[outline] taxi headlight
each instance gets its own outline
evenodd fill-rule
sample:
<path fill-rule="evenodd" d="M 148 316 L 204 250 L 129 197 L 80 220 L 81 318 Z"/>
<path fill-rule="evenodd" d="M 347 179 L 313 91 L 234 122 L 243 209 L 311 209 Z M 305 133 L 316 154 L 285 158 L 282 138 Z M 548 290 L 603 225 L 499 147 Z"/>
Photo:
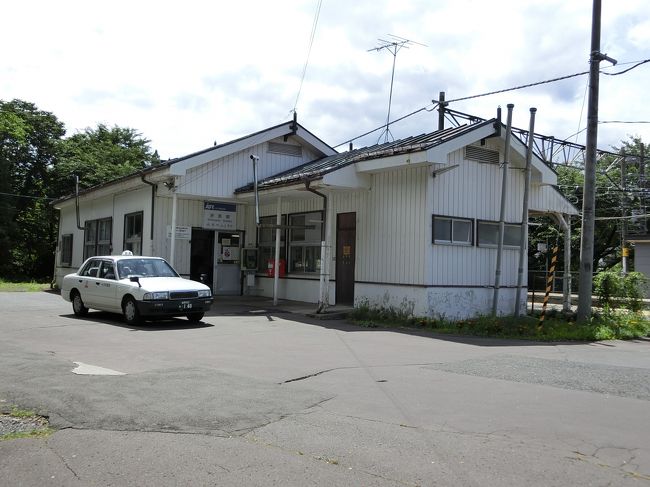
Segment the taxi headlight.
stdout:
<path fill-rule="evenodd" d="M 165 300 L 169 299 L 169 293 L 165 291 L 166 292 L 159 292 L 145 293 L 143 297 L 143 300 Z"/>
<path fill-rule="evenodd" d="M 197 296 L 200 298 L 207 298 L 211 296 L 211 291 L 209 290 L 199 290 Z"/>

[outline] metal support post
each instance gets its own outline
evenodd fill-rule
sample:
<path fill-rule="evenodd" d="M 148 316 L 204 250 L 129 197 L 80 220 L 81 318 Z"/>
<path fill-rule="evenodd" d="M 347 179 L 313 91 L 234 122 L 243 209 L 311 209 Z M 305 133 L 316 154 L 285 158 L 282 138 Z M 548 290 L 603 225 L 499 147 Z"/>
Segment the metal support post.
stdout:
<path fill-rule="evenodd" d="M 530 110 L 529 135 L 528 144 L 526 155 L 526 165 L 524 175 L 524 185 L 523 204 L 519 248 L 518 274 L 516 291 L 514 317 L 518 317 L 520 313 L 521 303 L 521 293 L 523 285 L 524 266 L 527 260 L 528 228 L 528 220 L 529 194 L 531 178 L 531 168 L 534 139 L 533 135 L 534 131 L 536 108 L 532 107 Z"/>
<path fill-rule="evenodd" d="M 504 158 L 502 168 L 502 181 L 498 239 L 497 258 L 496 263 L 495 280 L 492 307 L 492 316 L 496 316 L 498 311 L 498 303 L 501 273 L 503 248 L 505 224 L 505 214 L 507 191 L 507 176 L 510 148 L 512 121 L 513 104 L 508 104 L 507 125 L 505 143 Z"/>

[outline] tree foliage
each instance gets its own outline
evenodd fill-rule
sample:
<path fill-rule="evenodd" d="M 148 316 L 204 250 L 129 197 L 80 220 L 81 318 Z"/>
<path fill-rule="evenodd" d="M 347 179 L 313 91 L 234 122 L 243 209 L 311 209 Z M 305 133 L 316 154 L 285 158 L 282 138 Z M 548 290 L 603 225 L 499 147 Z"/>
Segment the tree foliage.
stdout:
<path fill-rule="evenodd" d="M 65 138 L 65 125 L 52 113 L 38 109 L 33 103 L 20 100 L 0 101 L 0 277 L 42 279 L 52 275 L 56 242 L 56 215 L 50 204 L 50 200 L 74 193 L 75 176 L 79 176 L 81 188 L 90 187 L 135 172 L 159 161 L 158 155 L 149 147 L 149 142 L 134 129 L 115 126 L 110 129 L 101 124 Z"/>
<path fill-rule="evenodd" d="M 100 123 L 95 129 L 87 128 L 82 132 L 77 133 L 62 141 L 60 158 L 55 171 L 55 186 L 59 195 L 70 194 L 74 188 L 75 175 L 79 177 L 81 188 L 88 188 L 116 178 L 131 174 L 146 167 L 160 162 L 157 152 L 152 151 L 149 145 L 150 141 L 144 138 L 134 129 L 115 126 L 110 128 Z"/>
<path fill-rule="evenodd" d="M 598 160 L 596 170 L 596 218 L 594 242 L 594 269 L 609 269 L 621 260 L 621 232 L 622 220 L 616 218 L 622 216 L 624 207 L 628 215 L 636 212 L 646 214 L 644 194 L 646 186 L 645 166 L 641 163 L 642 141 L 639 137 L 631 137 L 612 150 L 619 156 L 605 155 Z M 530 228 L 529 264 L 531 268 L 544 269 L 544 260 L 547 256 L 534 251 L 538 242 L 548 242 L 550 246 L 563 242 L 562 233 L 557 224 L 550 224 L 547 218 L 535 219 L 539 225 Z M 584 177 L 581 169 L 574 167 L 557 167 L 558 187 L 578 210 L 582 211 Z M 581 219 L 574 216 L 572 220 L 571 236 L 572 270 L 577 271 L 579 267 Z M 645 233 L 645 218 L 628 221 L 629 232 Z M 626 155 L 625 186 L 621 181 L 621 162 L 623 153 Z M 645 154 L 648 154 L 648 146 L 644 145 Z M 562 248 L 559 259 L 561 261 L 564 250 Z"/>
<path fill-rule="evenodd" d="M 0 226 L 0 238 L 3 242 L 0 260 L 0 271 L 3 276 L 21 275 L 30 276 L 42 276 L 52 273 L 51 251 L 53 243 L 55 224 L 54 212 L 48 203 L 50 192 L 51 175 L 57 162 L 60 140 L 65 132 L 64 126 L 52 113 L 40 110 L 34 104 L 19 100 L 7 102 L 0 101 L 0 174 L 3 191 Z"/>

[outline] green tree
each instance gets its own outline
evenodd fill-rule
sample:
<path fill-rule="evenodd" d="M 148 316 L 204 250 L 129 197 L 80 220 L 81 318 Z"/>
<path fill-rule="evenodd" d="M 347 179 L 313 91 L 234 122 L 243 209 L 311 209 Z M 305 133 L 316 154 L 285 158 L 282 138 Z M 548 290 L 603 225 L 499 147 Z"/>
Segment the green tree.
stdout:
<path fill-rule="evenodd" d="M 157 152 L 152 150 L 147 139 L 143 138 L 135 129 L 115 126 L 109 129 L 104 124 L 99 124 L 96 129 L 88 128 L 63 140 L 60 158 L 56 166 L 54 188 L 60 197 L 74 192 L 75 175 L 80 178 L 80 188 L 87 188 L 127 175 L 160 162 Z"/>
<path fill-rule="evenodd" d="M 48 202 L 51 172 L 56 164 L 60 141 L 65 132 L 64 126 L 52 113 L 40 110 L 32 103 L 20 100 L 0 101 L 0 184 L 4 193 L 0 210 L 3 215 L 0 220 L 0 239 L 4 239 L 0 269 L 4 277 L 27 277 L 40 278 L 51 274 L 53 262 L 51 252 L 54 237 L 55 219 L 53 211 Z"/>
<path fill-rule="evenodd" d="M 620 262 L 621 248 L 621 220 L 616 218 L 621 216 L 624 204 L 629 215 L 634 211 L 645 213 L 644 189 L 649 186 L 646 182 L 645 168 L 640 159 L 642 140 L 637 137 L 631 137 L 613 149 L 619 156 L 605 155 L 598 160 L 596 171 L 596 219 L 594 245 L 594 269 L 603 268 L 607 269 Z M 561 231 L 555 223 L 548 225 L 548 219 L 536 219 L 540 225 L 531 227 L 530 236 L 529 268 L 544 270 L 544 255 L 536 255 L 535 247 L 538 242 L 548 242 L 550 246 L 563 242 Z M 562 193 L 581 211 L 583 195 L 583 172 L 577 167 L 557 167 L 558 185 Z M 577 272 L 579 265 L 581 220 L 574 216 L 572 220 L 572 269 Z M 626 187 L 621 186 L 621 157 L 622 153 L 626 154 Z M 639 219 L 634 230 L 644 232 L 644 219 Z M 648 154 L 648 146 L 644 145 L 645 154 Z M 562 263 L 562 248 L 559 259 Z M 632 231 L 633 225 L 629 224 Z"/>

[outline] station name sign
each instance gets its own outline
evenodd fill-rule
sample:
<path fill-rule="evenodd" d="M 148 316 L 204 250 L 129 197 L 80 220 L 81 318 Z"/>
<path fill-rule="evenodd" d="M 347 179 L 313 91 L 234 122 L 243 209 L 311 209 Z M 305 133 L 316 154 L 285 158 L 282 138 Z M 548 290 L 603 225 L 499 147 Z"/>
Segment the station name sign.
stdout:
<path fill-rule="evenodd" d="M 236 215 L 236 204 L 210 201 L 204 201 L 203 224 L 203 229 L 222 230 L 237 230 Z"/>

